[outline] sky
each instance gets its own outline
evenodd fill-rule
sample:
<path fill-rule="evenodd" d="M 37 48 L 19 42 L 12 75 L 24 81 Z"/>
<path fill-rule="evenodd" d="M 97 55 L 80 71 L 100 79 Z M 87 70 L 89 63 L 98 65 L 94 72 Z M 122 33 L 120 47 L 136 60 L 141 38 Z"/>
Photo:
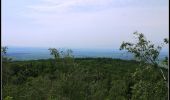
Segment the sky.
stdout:
<path fill-rule="evenodd" d="M 30 47 L 54 47 L 77 48 L 112 48 L 116 49 L 120 47 L 122 41 L 130 41 L 134 39 L 133 32 L 137 31 L 143 33 L 148 39 L 152 41 L 156 44 L 160 44 L 164 38 L 169 36 L 169 21 L 168 0 L 1 0 L 1 13 L 2 17 L 1 21 L 2 45 L 7 46 Z"/>

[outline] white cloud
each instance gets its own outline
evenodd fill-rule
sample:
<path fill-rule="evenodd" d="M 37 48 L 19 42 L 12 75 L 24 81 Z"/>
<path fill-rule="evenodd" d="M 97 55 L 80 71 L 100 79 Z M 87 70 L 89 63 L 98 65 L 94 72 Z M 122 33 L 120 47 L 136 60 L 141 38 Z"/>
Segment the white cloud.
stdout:
<path fill-rule="evenodd" d="M 101 8 L 118 7 L 127 7 L 131 6 L 140 7 L 145 7 L 149 5 L 151 7 L 164 5 L 165 3 L 158 0 L 157 1 L 155 0 L 139 0 L 141 1 L 135 0 L 40 0 L 40 3 L 38 4 L 33 5 L 29 5 L 28 8 L 31 8 L 33 10 L 43 12 L 66 12 L 71 10 L 75 10 L 85 8 L 89 9 L 90 8 L 91 10 L 96 9 L 101 7 Z M 167 3 L 167 0 L 166 1 Z"/>
<path fill-rule="evenodd" d="M 53 0 L 43 0 L 40 4 L 34 5 L 30 5 L 26 7 L 33 9 L 31 10 L 33 10 L 41 12 L 64 12 L 74 9 L 75 6 L 75 8 L 78 7 L 89 7 L 94 8 L 102 6 L 106 6 L 110 4 L 111 0 L 106 0 L 108 1 L 102 0 L 55 0 L 57 1 Z"/>

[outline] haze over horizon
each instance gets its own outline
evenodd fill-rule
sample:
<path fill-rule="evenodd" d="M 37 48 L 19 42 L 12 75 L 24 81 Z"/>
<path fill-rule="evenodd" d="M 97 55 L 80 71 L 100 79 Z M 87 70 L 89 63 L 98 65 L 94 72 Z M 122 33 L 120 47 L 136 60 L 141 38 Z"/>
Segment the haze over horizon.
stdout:
<path fill-rule="evenodd" d="M 31 0 L 27 1 L 19 0 L 2 0 L 2 45 L 22 47 L 55 47 L 78 48 L 109 48 L 107 49 L 113 48 L 117 49 L 121 45 L 122 41 L 131 41 L 133 37 L 132 33 L 136 31 L 144 33 L 148 39 L 159 45 L 159 44 L 163 42 L 163 39 L 169 36 L 169 23 L 168 0 L 105 0 Z"/>

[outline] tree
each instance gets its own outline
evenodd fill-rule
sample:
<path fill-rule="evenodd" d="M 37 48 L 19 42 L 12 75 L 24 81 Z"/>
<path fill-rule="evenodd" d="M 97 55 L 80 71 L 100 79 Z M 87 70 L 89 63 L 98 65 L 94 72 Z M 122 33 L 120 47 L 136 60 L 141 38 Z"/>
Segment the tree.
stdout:
<path fill-rule="evenodd" d="M 5 46 L 1 48 L 2 60 L 2 62 L 7 62 L 13 60 L 11 58 L 7 57 L 7 51 L 8 47 Z"/>
<path fill-rule="evenodd" d="M 167 45 L 169 43 L 169 39 L 167 38 L 165 38 L 164 41 Z"/>
<path fill-rule="evenodd" d="M 6 56 L 8 47 L 4 46 L 6 47 L 3 47 L 1 48 L 2 56 Z"/>
<path fill-rule="evenodd" d="M 168 65 L 168 58 L 167 55 L 163 61 L 163 64 Z M 169 39 L 165 38 L 164 41 L 165 44 L 169 44 Z"/>
<path fill-rule="evenodd" d="M 65 63 L 67 63 L 71 64 L 72 63 L 74 59 L 73 58 L 73 54 L 72 56 L 73 51 L 71 49 L 67 49 L 67 51 L 66 49 L 64 53 L 63 51 L 63 57 L 65 61 Z"/>
<path fill-rule="evenodd" d="M 58 50 L 54 48 L 50 48 L 47 50 L 49 50 L 51 55 L 54 56 L 55 60 L 56 60 L 61 57 L 60 56 L 59 50 Z"/>
<path fill-rule="evenodd" d="M 126 50 L 134 55 L 135 58 L 143 64 L 151 64 L 157 69 L 159 69 L 164 80 L 167 81 L 167 80 L 164 73 L 160 67 L 159 67 L 158 63 L 159 59 L 158 57 L 163 46 L 164 45 L 160 46 L 157 46 L 157 47 L 148 40 L 146 38 L 144 35 L 144 34 L 136 32 L 132 33 L 137 36 L 137 43 L 124 42 L 124 40 L 120 47 L 120 50 Z M 168 39 L 164 39 L 164 42 L 167 43 L 168 43 Z"/>
<path fill-rule="evenodd" d="M 73 54 L 72 56 L 73 51 L 71 49 L 67 49 L 66 52 L 66 57 L 73 57 Z"/>

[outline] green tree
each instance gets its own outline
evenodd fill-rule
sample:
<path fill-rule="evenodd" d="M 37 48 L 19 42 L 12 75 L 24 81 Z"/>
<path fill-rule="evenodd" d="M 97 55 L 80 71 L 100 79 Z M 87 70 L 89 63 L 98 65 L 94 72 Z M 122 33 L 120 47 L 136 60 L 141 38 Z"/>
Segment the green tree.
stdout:
<path fill-rule="evenodd" d="M 55 48 L 49 48 L 48 51 L 49 49 L 50 53 L 55 59 L 56 60 L 61 57 L 60 56 L 59 50 L 58 50 Z"/>
<path fill-rule="evenodd" d="M 159 63 L 159 59 L 158 57 L 163 46 L 163 43 L 162 46 L 156 46 L 148 40 L 146 38 L 144 35 L 144 34 L 136 32 L 132 33 L 137 36 L 137 43 L 124 42 L 124 40 L 120 47 L 120 50 L 126 50 L 134 55 L 134 56 L 138 61 L 142 62 L 142 66 L 144 64 L 151 64 L 157 69 L 159 69 L 162 76 L 165 81 L 167 81 L 166 76 L 165 78 L 165 74 L 158 64 Z M 168 39 L 164 39 L 164 42 L 167 43 L 168 43 Z"/>
<path fill-rule="evenodd" d="M 167 45 L 169 43 L 169 39 L 168 38 L 164 38 L 164 41 Z"/>
<path fill-rule="evenodd" d="M 74 52 L 70 49 L 68 49 L 63 53 L 63 57 L 65 61 L 65 63 L 71 64 L 72 62 L 73 64 L 73 59 L 74 61 L 72 53 Z"/>
<path fill-rule="evenodd" d="M 168 66 L 168 58 L 167 55 L 163 61 L 163 64 Z M 165 44 L 169 44 L 169 39 L 167 38 L 165 38 L 164 41 Z"/>
<path fill-rule="evenodd" d="M 2 60 L 2 62 L 7 62 L 13 60 L 11 58 L 7 57 L 7 51 L 8 47 L 5 46 L 1 48 Z"/>
<path fill-rule="evenodd" d="M 1 48 L 2 56 L 6 56 L 8 47 L 4 46 L 6 47 L 3 47 Z"/>
<path fill-rule="evenodd" d="M 10 62 L 12 59 L 7 56 L 7 51 L 8 47 L 4 46 L 5 47 L 1 47 L 2 61 L 2 81 L 3 85 L 8 84 L 9 79 L 8 81 L 8 79 L 10 75 L 9 76 L 10 72 L 10 69 L 7 67 L 9 67 L 9 63 L 7 62 Z"/>

